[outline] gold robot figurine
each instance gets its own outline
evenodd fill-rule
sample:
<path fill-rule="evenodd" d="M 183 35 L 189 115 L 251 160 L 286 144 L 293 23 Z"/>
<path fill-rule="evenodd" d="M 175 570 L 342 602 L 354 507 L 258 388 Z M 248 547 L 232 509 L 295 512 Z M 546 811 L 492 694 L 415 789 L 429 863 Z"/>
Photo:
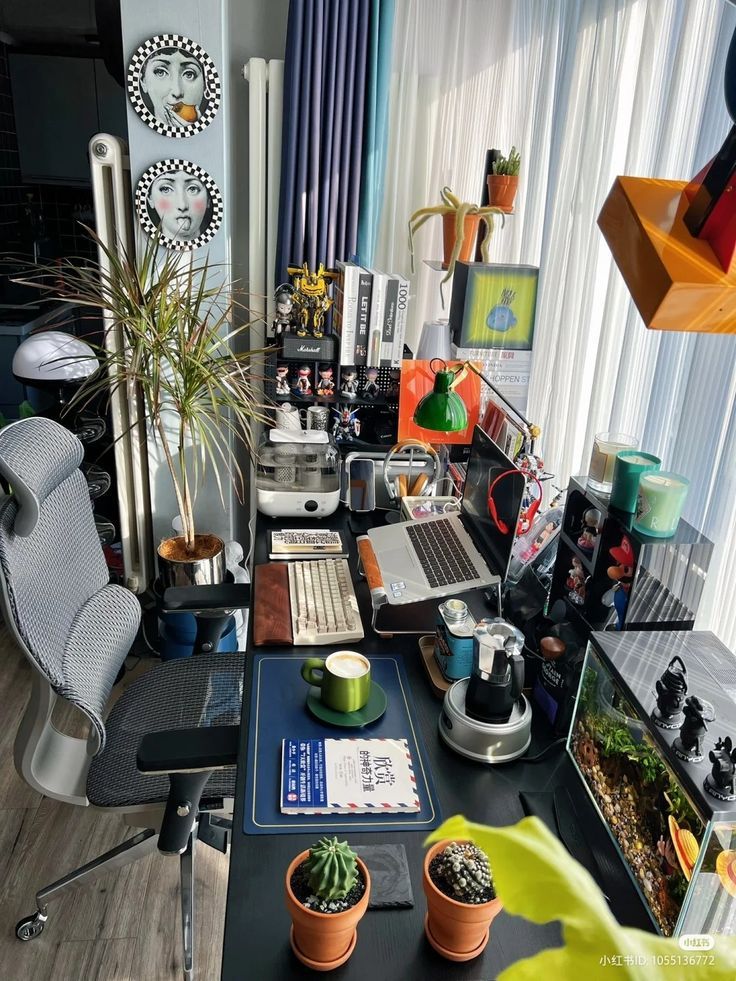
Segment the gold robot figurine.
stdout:
<path fill-rule="evenodd" d="M 311 273 L 306 262 L 300 267 L 287 267 L 296 291 L 293 298 L 299 317 L 299 322 L 296 333 L 300 336 L 306 336 L 310 333 L 318 339 L 324 335 L 324 318 L 334 302 L 327 294 L 329 281 L 337 278 L 336 272 L 326 270 L 321 262 L 316 273 Z"/>

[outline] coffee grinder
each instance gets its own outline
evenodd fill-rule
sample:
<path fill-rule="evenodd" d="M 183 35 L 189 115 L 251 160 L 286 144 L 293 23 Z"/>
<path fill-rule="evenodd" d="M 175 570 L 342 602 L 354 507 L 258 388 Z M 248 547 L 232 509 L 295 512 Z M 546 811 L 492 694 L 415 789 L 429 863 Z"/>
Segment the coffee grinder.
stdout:
<path fill-rule="evenodd" d="M 446 691 L 439 723 L 440 736 L 449 747 L 465 757 L 482 762 L 495 763 L 511 762 L 525 753 L 531 740 L 531 705 L 522 692 L 524 680 L 523 635 L 518 629 L 500 618 L 480 620 L 474 630 L 472 667 L 470 676 L 457 681 Z"/>

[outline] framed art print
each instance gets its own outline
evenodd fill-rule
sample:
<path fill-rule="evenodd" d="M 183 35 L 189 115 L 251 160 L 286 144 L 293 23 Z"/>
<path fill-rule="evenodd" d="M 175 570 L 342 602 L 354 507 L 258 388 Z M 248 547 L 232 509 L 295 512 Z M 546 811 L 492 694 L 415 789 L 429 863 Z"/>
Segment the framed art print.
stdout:
<path fill-rule="evenodd" d="M 457 262 L 454 272 L 450 317 L 454 340 L 459 348 L 516 350 L 527 351 L 532 349 L 539 271 L 537 267 L 524 265 L 469 263 Z"/>
<path fill-rule="evenodd" d="M 200 132 L 208 126 L 218 111 L 221 96 L 219 75 L 212 60 L 200 45 L 185 37 L 175 34 L 163 34 L 148 39 L 133 54 L 127 70 L 127 91 L 134 109 L 141 119 L 159 134 L 173 138 L 186 138 Z"/>
<path fill-rule="evenodd" d="M 179 159 L 167 159 L 155 163 L 145 171 L 138 182 L 135 193 L 136 209 L 141 226 L 150 237 L 158 234 L 162 247 L 180 251 L 190 251 L 208 243 L 220 227 L 223 217 L 222 197 L 216 183 L 205 170 L 192 162 Z"/>

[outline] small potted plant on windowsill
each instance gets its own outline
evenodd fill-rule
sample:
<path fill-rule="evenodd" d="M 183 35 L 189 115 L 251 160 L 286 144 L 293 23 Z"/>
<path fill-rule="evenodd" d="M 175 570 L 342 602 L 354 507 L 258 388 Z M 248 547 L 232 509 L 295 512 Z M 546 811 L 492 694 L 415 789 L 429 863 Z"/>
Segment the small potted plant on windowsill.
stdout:
<path fill-rule="evenodd" d="M 509 213 L 513 208 L 515 198 L 518 188 L 518 183 L 520 168 L 520 155 L 513 145 L 507 158 L 501 154 L 495 159 L 492 165 L 492 173 L 487 176 L 487 182 L 489 197 L 489 204 Z"/>
<path fill-rule="evenodd" d="M 290 940 L 295 955 L 303 964 L 317 971 L 329 971 L 345 963 L 353 952 L 357 939 L 357 925 L 367 909 L 370 895 L 370 876 L 367 868 L 345 842 L 339 842 L 336 837 L 322 839 L 308 850 L 297 855 L 288 867 L 285 882 L 287 908 L 292 920 Z"/>
<path fill-rule="evenodd" d="M 491 922 L 502 909 L 501 900 L 496 897 L 488 858 L 478 846 L 469 841 L 450 841 L 445 839 L 434 845 L 424 857 L 423 887 L 427 900 L 428 911 L 425 921 L 425 932 L 430 945 L 445 958 L 457 962 L 473 959 L 483 951 L 488 942 Z"/>

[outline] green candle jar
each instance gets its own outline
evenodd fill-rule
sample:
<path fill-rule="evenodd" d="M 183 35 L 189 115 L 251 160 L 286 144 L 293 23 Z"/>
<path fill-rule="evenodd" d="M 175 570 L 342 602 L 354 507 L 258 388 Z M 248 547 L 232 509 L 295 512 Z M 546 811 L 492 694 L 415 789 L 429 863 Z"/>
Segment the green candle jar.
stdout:
<path fill-rule="evenodd" d="M 610 500 L 611 505 L 628 513 L 634 513 L 636 509 L 640 476 L 643 472 L 659 470 L 662 461 L 653 454 L 646 453 L 636 450 L 626 450 L 617 453 L 613 475 L 613 483 Z"/>
<path fill-rule="evenodd" d="M 676 532 L 689 487 L 689 481 L 683 476 L 673 473 L 653 471 L 641 473 L 639 484 L 634 529 L 649 536 L 664 538 L 670 537 Z"/>

